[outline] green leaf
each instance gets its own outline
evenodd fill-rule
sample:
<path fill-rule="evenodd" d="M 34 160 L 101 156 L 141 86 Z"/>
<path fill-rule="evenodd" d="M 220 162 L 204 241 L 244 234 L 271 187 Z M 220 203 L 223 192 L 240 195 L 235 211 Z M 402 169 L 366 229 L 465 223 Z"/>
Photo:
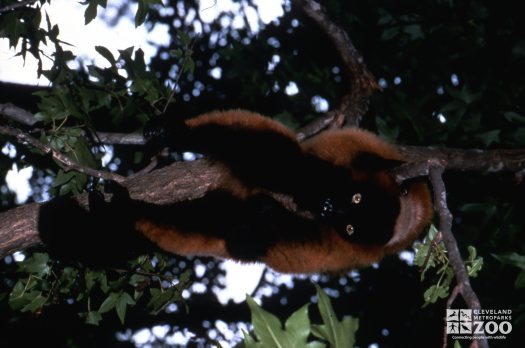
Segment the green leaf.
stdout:
<path fill-rule="evenodd" d="M 511 111 L 510 112 L 506 112 L 503 114 L 506 119 L 510 122 L 513 123 L 518 123 L 522 124 L 525 123 L 525 116 L 522 115 L 518 113 Z"/>
<path fill-rule="evenodd" d="M 497 129 L 485 132 L 476 135 L 475 137 L 483 142 L 484 146 L 488 147 L 494 143 L 498 143 L 500 142 L 500 138 L 501 130 Z"/>
<path fill-rule="evenodd" d="M 48 264 L 49 260 L 49 256 L 44 253 L 34 253 L 33 256 L 28 258 L 21 263 L 20 264 L 20 271 L 35 274 L 39 277 L 41 277 L 50 273 L 50 268 Z"/>
<path fill-rule="evenodd" d="M 101 55 L 113 66 L 117 65 L 116 64 L 116 61 L 113 55 L 106 47 L 102 46 L 95 46 L 96 51 Z"/>
<path fill-rule="evenodd" d="M 519 254 L 515 252 L 511 252 L 513 253 L 498 254 L 500 255 L 494 254 L 492 254 L 492 256 L 502 263 L 507 264 L 509 264 L 517 267 L 523 270 L 525 270 L 525 256 Z"/>
<path fill-rule="evenodd" d="M 312 325 L 312 333 L 316 336 L 324 339 L 329 342 L 331 347 L 353 347 L 355 344 L 355 333 L 357 332 L 359 320 L 350 316 L 346 317 L 341 321 L 338 320 L 328 297 L 324 291 L 315 283 L 318 297 L 318 307 L 323 321 L 323 325 Z"/>
<path fill-rule="evenodd" d="M 105 313 L 109 311 L 115 307 L 120 296 L 120 294 L 113 292 L 109 294 L 109 295 L 103 302 L 98 310 L 99 313 Z"/>
<path fill-rule="evenodd" d="M 182 45 L 187 47 L 188 46 L 191 44 L 191 38 L 189 34 L 188 33 L 181 30 L 177 30 L 177 36 L 179 39 Z"/>
<path fill-rule="evenodd" d="M 147 15 L 148 7 L 145 0 L 139 0 L 138 2 L 138 6 L 137 11 L 135 15 L 135 27 L 138 27 L 144 23 Z"/>
<path fill-rule="evenodd" d="M 46 297 L 42 296 L 41 292 L 35 292 L 33 297 L 31 301 L 20 310 L 23 312 L 29 311 L 33 313 L 34 313 L 41 309 L 44 305 L 46 303 L 47 299 Z"/>
<path fill-rule="evenodd" d="M 272 314 L 264 310 L 260 307 L 257 304 L 249 295 L 246 300 L 251 312 L 251 318 L 255 333 L 260 342 L 272 347 L 286 347 L 280 340 L 280 334 L 283 330 L 281 328 L 281 324 L 278 318 Z"/>
<path fill-rule="evenodd" d="M 478 273 L 482 268 L 483 264 L 483 258 L 479 258 L 475 260 L 469 265 L 466 266 L 469 277 L 477 277 Z"/>
<path fill-rule="evenodd" d="M 171 303 L 182 299 L 181 295 L 179 290 L 175 286 L 165 290 L 155 289 L 150 289 L 150 293 L 151 297 L 147 305 L 150 309 L 152 314 L 157 314 L 165 308 Z"/>
<path fill-rule="evenodd" d="M 99 325 L 99 323 L 102 319 L 102 315 L 99 313 L 95 311 L 89 311 L 91 312 L 83 313 L 81 316 L 85 317 L 85 322 L 88 324 L 95 325 Z"/>
<path fill-rule="evenodd" d="M 514 285 L 516 289 L 524 288 L 525 286 L 525 270 L 522 270 L 518 275 L 516 278 L 515 283 Z"/>
<path fill-rule="evenodd" d="M 127 305 L 133 305 L 136 303 L 135 302 L 128 293 L 124 292 L 118 297 L 118 298 L 116 306 L 116 311 L 119 318 L 122 324 L 124 324 L 125 317 Z"/>
<path fill-rule="evenodd" d="M 302 340 L 306 341 L 307 338 L 310 333 L 310 321 L 308 315 L 308 310 L 309 304 L 305 304 L 305 305 L 296 311 L 286 320 L 285 325 L 285 330 L 294 333 L 294 334 L 298 340 Z"/>
<path fill-rule="evenodd" d="M 245 333 L 245 345 L 247 348 L 252 347 L 276 347 L 280 348 L 295 347 L 324 347 L 323 343 L 315 341 L 308 343 L 307 340 L 310 333 L 310 321 L 308 315 L 308 304 L 305 305 L 291 315 L 286 321 L 283 329 L 282 324 L 277 317 L 261 308 L 248 294 L 246 300 L 251 312 L 252 322 L 256 339 Z"/>
<path fill-rule="evenodd" d="M 425 291 L 423 296 L 426 303 L 426 304 L 431 303 L 435 303 L 438 299 L 447 297 L 449 288 L 444 286 L 438 285 L 433 285 L 430 287 Z"/>
<path fill-rule="evenodd" d="M 92 1 L 89 1 L 88 6 L 84 14 L 85 21 L 85 25 L 89 24 L 97 15 L 97 8 L 98 4 L 97 1 Z"/>

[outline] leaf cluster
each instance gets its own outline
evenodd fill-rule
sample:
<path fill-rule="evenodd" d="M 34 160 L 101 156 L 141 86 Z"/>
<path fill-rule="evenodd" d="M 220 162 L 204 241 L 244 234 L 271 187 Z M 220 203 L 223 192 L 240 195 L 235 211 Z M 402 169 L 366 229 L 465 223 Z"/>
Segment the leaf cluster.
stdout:
<path fill-rule="evenodd" d="M 433 269 L 435 282 L 423 293 L 424 301 L 424 307 L 436 302 L 440 299 L 446 298 L 450 293 L 450 287 L 454 277 L 454 273 L 452 267 L 449 262 L 446 250 L 444 244 L 438 237 L 438 231 L 433 224 L 429 230 L 422 243 L 414 243 L 415 252 L 414 265 L 419 266 L 421 270 L 421 281 L 423 282 L 428 271 Z M 469 245 L 468 250 L 468 258 L 464 261 L 468 276 L 474 278 L 478 276 L 478 272 L 483 268 L 483 258 L 477 256 L 477 251 L 475 247 Z"/>
<path fill-rule="evenodd" d="M 255 301 L 249 296 L 247 296 L 247 303 L 250 308 L 252 317 L 253 331 L 249 334 L 245 332 L 244 343 L 245 348 L 269 347 L 276 348 L 295 347 L 300 348 L 304 347 L 312 348 L 331 347 L 350 348 L 354 346 L 355 342 L 355 334 L 358 329 L 358 319 L 347 316 L 340 320 L 338 320 L 329 298 L 319 285 L 315 284 L 318 298 L 317 307 L 320 313 L 322 320 L 322 324 L 311 324 L 308 313 L 309 304 L 306 304 L 296 311 L 285 321 L 284 326 L 276 316 L 259 307 Z M 311 340 L 312 336 L 319 340 Z"/>
<path fill-rule="evenodd" d="M 20 275 L 11 292 L 8 299 L 11 309 L 22 312 L 41 313 L 49 306 L 59 304 L 74 304 L 79 308 L 85 308 L 77 314 L 84 319 L 87 324 L 98 325 L 104 315 L 112 311 L 116 313 L 120 321 L 124 323 L 127 310 L 137 305 L 144 307 L 152 314 L 156 314 L 162 311 L 170 304 L 174 302 L 183 302 L 182 291 L 189 285 L 190 271 L 186 271 L 178 277 L 171 276 L 169 263 L 162 255 L 156 255 L 154 259 L 148 256 L 142 256 L 131 262 L 126 270 L 116 269 L 93 269 L 72 265 L 66 266 L 49 258 L 48 254 L 40 253 L 35 253 L 19 264 L 18 269 Z"/>

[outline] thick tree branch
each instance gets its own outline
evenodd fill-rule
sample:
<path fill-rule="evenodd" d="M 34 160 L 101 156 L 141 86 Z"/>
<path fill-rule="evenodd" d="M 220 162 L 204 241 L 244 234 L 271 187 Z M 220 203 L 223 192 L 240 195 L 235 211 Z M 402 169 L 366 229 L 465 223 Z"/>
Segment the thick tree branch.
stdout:
<path fill-rule="evenodd" d="M 349 126 L 358 126 L 363 115 L 367 112 L 369 103 L 369 98 L 374 91 L 379 89 L 376 81 L 374 77 L 368 70 L 361 54 L 353 44 L 348 35 L 341 27 L 333 22 L 328 16 L 320 4 L 312 0 L 294 0 L 294 4 L 304 12 L 309 17 L 317 23 L 333 43 L 344 65 L 344 69 L 350 80 L 350 90 L 342 99 L 339 106 L 331 112 L 332 122 L 328 124 L 340 127 L 344 123 Z M 313 126 L 311 130 L 317 129 Z"/>

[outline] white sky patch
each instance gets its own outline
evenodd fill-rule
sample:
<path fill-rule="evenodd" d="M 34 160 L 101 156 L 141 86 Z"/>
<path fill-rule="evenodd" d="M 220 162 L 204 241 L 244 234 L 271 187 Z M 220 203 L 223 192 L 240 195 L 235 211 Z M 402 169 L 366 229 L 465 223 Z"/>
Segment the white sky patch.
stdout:
<path fill-rule="evenodd" d="M 413 265 L 413 263 L 415 256 L 414 252 L 408 251 L 403 251 L 399 253 L 399 258 L 404 261 L 409 265 Z"/>
<path fill-rule="evenodd" d="M 141 346 L 146 344 L 147 343 L 152 341 L 153 339 L 152 333 L 151 333 L 150 329 L 145 328 L 138 331 L 132 336 L 132 342 L 134 342 L 137 346 Z"/>
<path fill-rule="evenodd" d="M 437 117 L 439 122 L 443 124 L 446 123 L 447 120 L 444 114 L 443 113 L 439 113 L 435 116 Z"/>
<path fill-rule="evenodd" d="M 185 329 L 182 332 L 180 331 L 175 332 L 173 335 L 169 336 L 166 337 L 166 343 L 169 345 L 173 345 L 186 346 L 190 340 L 191 339 L 196 335 L 192 333 Z"/>
<path fill-rule="evenodd" d="M 226 12 L 230 12 L 237 13 L 240 11 L 241 7 L 240 3 L 236 3 L 231 0 L 200 0 L 199 3 L 199 16 L 202 21 L 206 23 L 210 23 L 218 17 L 221 13 Z"/>
<path fill-rule="evenodd" d="M 284 15 L 283 5 L 284 1 L 282 0 L 254 0 L 253 2 L 257 7 L 260 18 L 263 23 L 267 24 L 271 22 L 277 18 Z"/>
<path fill-rule="evenodd" d="M 452 74 L 451 77 L 451 82 L 454 86 L 458 86 L 460 83 L 459 78 L 457 74 Z"/>
<path fill-rule="evenodd" d="M 107 145 L 102 145 L 103 149 L 102 150 L 104 154 L 101 159 L 102 166 L 105 167 L 110 163 L 114 156 L 113 146 Z"/>
<path fill-rule="evenodd" d="M 285 93 L 290 96 L 291 96 L 295 95 L 299 93 L 299 89 L 297 85 L 294 81 L 290 81 L 286 87 L 285 88 Z"/>
<path fill-rule="evenodd" d="M 311 102 L 317 112 L 327 112 L 329 108 L 329 102 L 324 98 L 318 95 L 316 95 L 312 97 Z"/>
<path fill-rule="evenodd" d="M 14 261 L 19 262 L 21 262 L 25 260 L 26 259 L 26 255 L 22 252 L 18 251 L 14 253 L 13 252 L 12 258 L 13 256 Z"/>
<path fill-rule="evenodd" d="M 15 158 L 17 153 L 16 148 L 14 145 L 8 142 L 7 142 L 3 148 L 1 150 L 2 153 L 7 156 L 11 158 Z"/>
<path fill-rule="evenodd" d="M 265 266 L 261 264 L 243 264 L 233 261 L 227 260 L 222 263 L 220 267 L 226 271 L 225 284 L 226 285 L 225 289 L 217 291 L 216 296 L 221 303 L 226 304 L 230 299 L 237 303 L 243 302 L 246 298 L 246 294 L 251 294 L 255 289 L 259 281 L 264 270 Z"/>
<path fill-rule="evenodd" d="M 19 171 L 16 162 L 12 167 L 7 173 L 6 178 L 7 187 L 16 194 L 16 203 L 19 204 L 25 203 L 28 198 L 32 193 L 32 190 L 29 181 L 33 174 L 33 167 L 27 167 L 20 170 Z"/>

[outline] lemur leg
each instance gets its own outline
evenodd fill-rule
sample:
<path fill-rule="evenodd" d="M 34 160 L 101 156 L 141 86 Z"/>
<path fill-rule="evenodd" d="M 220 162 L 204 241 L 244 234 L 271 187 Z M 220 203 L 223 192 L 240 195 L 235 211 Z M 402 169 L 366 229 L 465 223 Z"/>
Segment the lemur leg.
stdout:
<path fill-rule="evenodd" d="M 145 137 L 153 136 L 152 141 L 157 141 L 155 137 L 160 137 L 176 150 L 196 152 L 208 156 L 212 159 L 225 163 L 235 176 L 241 178 L 244 184 L 253 187 L 261 187 L 276 191 L 285 191 L 290 190 L 290 184 L 298 175 L 303 166 L 304 154 L 293 133 L 282 124 L 252 112 L 237 110 L 232 110 L 221 112 L 214 112 L 201 115 L 183 122 L 168 118 L 162 127 L 162 121 L 153 121 L 153 126 L 148 126 L 145 130 Z"/>

